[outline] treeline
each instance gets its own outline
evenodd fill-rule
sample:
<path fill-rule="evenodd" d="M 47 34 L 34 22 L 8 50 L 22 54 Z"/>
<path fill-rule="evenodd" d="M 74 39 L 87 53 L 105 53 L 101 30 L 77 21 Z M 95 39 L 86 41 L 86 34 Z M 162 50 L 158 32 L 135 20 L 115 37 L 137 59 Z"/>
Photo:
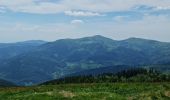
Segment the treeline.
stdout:
<path fill-rule="evenodd" d="M 67 77 L 51 81 L 44 83 L 45 84 L 57 84 L 74 83 L 105 83 L 122 82 L 170 82 L 170 75 L 166 74 L 164 74 L 156 70 L 151 68 L 152 69 L 137 68 L 132 69 L 124 70 L 115 74 L 111 73 L 107 73 L 96 75 L 79 76 L 77 76 Z"/>

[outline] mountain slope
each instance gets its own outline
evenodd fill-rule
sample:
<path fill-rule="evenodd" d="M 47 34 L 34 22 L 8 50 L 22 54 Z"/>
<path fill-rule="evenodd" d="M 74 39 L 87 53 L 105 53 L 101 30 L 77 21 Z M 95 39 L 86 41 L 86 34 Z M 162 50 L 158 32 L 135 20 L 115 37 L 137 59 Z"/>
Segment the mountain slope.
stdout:
<path fill-rule="evenodd" d="M 126 70 L 131 68 L 135 68 L 138 66 L 132 66 L 134 67 L 130 66 L 122 65 L 116 65 L 118 66 L 113 66 L 107 67 L 97 68 L 85 70 L 79 72 L 73 73 L 66 75 L 65 76 L 65 77 L 74 76 L 83 76 L 94 75 L 98 75 L 106 73 L 117 73 L 123 70 Z"/>
<path fill-rule="evenodd" d="M 53 42 L 46 43 L 37 47 L 37 48 L 29 52 L 23 53 L 4 62 L 0 66 L 0 72 L 3 76 L 5 78 L 11 81 L 20 84 L 34 83 L 32 84 L 38 83 L 56 78 L 59 78 L 67 74 L 95 68 L 99 68 L 104 67 L 116 65 L 131 65 L 135 66 L 136 65 L 159 64 L 164 64 L 170 62 L 170 43 L 161 42 L 150 40 L 141 39 L 135 38 L 130 38 L 126 40 L 118 41 L 114 40 L 101 36 L 97 36 L 81 38 L 79 39 L 64 39 Z"/>
<path fill-rule="evenodd" d="M 47 42 L 44 41 L 35 40 L 31 41 L 20 42 L 14 43 L 0 43 L 0 60 L 8 59 L 16 56 L 29 51 L 33 49 L 38 46 L 42 45 L 43 44 Z"/>
<path fill-rule="evenodd" d="M 170 74 L 170 65 L 156 65 L 140 66 L 134 66 L 120 65 L 116 65 L 118 66 L 113 66 L 107 67 L 97 68 L 85 70 L 78 72 L 72 73 L 64 76 L 64 77 L 75 76 L 83 76 L 94 75 L 98 75 L 108 73 L 110 73 L 114 74 L 122 71 L 123 70 L 135 69 L 142 68 L 146 69 L 150 70 L 148 69 L 153 69 L 162 73 L 166 74 Z"/>
<path fill-rule="evenodd" d="M 14 83 L 1 79 L 0 80 L 0 87 L 11 87 L 16 86 Z"/>

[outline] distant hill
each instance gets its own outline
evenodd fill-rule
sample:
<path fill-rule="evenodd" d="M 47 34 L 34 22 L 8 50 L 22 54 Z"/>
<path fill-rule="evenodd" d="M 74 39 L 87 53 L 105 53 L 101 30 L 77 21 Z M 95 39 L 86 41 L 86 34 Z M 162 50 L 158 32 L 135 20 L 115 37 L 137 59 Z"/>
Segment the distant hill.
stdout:
<path fill-rule="evenodd" d="M 46 43 L 45 41 L 35 40 L 30 40 L 32 41 L 28 41 L 13 43 L 0 43 L 0 60 L 8 59 L 16 56 L 29 51 L 33 49 L 38 46 L 42 45 L 42 44 Z"/>
<path fill-rule="evenodd" d="M 46 41 L 40 40 L 27 40 L 29 41 L 18 42 L 15 44 L 28 44 L 38 46 L 36 45 L 41 45 L 47 43 Z"/>
<path fill-rule="evenodd" d="M 16 86 L 14 83 L 1 79 L 0 80 L 0 87 L 11 87 Z"/>
<path fill-rule="evenodd" d="M 38 46 L 34 49 L 28 52 L 25 52 L 9 59 L 7 61 L 3 61 L 0 66 L 0 74 L 2 74 L 2 78 L 4 78 L 16 83 L 21 84 L 29 84 L 33 83 L 34 84 L 53 79 L 59 78 L 68 74 L 90 69 L 99 68 L 110 66 L 121 65 L 136 66 L 141 65 L 164 64 L 170 63 L 170 43 L 156 41 L 137 38 L 131 38 L 124 40 L 119 41 L 110 39 L 99 35 L 96 36 L 77 39 L 63 39 L 52 42 L 49 42 Z M 113 68 L 115 71 L 119 69 Z M 19 51 L 21 50 L 16 50 Z"/>

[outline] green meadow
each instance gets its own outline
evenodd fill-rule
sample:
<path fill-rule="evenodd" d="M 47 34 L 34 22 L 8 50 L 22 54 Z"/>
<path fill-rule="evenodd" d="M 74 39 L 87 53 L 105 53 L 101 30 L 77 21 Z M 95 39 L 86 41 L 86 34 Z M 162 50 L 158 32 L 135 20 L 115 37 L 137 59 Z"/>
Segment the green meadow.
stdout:
<path fill-rule="evenodd" d="M 34 86 L 28 87 L 13 87 L 9 88 L 9 87 L 4 88 L 0 88 L 0 100 L 170 100 L 170 83 L 95 83 L 93 84 L 71 84 L 51 85 Z"/>

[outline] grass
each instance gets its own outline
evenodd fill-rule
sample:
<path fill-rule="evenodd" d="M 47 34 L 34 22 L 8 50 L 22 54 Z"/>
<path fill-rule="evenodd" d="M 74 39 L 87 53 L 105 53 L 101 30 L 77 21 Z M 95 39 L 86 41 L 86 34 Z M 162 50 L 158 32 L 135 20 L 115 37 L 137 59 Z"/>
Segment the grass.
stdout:
<path fill-rule="evenodd" d="M 108 83 L 103 83 L 98 84 L 70 84 L 54 85 L 42 86 L 22 87 L 4 88 L 0 88 L 0 100 L 170 100 L 170 84 L 168 83 L 112 83 L 114 84 Z"/>

